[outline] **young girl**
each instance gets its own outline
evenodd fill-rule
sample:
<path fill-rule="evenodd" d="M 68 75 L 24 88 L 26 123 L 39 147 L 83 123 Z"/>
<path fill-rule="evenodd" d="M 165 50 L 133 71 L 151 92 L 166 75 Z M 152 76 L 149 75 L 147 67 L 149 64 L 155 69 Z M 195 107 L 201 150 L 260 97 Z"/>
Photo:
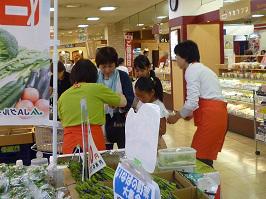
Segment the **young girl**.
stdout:
<path fill-rule="evenodd" d="M 135 93 L 137 98 L 143 103 L 152 103 L 158 105 L 160 109 L 160 121 L 159 136 L 158 149 L 160 149 L 167 148 L 165 143 L 162 137 L 166 132 L 166 119 L 168 118 L 169 114 L 164 105 L 159 99 L 160 91 L 160 84 L 159 86 L 155 80 L 151 77 L 142 77 L 137 80 L 137 81 L 135 85 Z"/>

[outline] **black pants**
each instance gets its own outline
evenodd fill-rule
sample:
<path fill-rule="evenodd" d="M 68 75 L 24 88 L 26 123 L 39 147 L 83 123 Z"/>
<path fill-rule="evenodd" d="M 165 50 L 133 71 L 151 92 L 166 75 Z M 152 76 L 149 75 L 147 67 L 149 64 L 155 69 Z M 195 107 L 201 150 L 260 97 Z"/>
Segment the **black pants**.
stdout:
<path fill-rule="evenodd" d="M 125 117 L 126 119 L 125 114 L 120 114 L 113 117 L 111 117 L 108 113 L 106 116 L 106 122 L 105 126 L 106 136 L 107 140 L 111 143 L 117 143 L 119 149 L 121 149 L 125 148 Z M 112 150 L 113 148 L 113 144 L 106 144 L 106 149 L 108 150 Z M 122 125 L 118 126 L 116 125 L 117 123 Z"/>
<path fill-rule="evenodd" d="M 196 158 L 198 159 L 198 160 L 213 168 L 213 160 L 203 159 Z"/>

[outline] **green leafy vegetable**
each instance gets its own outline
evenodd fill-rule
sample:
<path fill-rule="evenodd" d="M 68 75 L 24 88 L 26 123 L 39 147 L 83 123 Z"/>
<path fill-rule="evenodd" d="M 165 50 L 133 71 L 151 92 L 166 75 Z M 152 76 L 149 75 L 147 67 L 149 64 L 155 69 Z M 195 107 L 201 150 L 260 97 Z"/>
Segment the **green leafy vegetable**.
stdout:
<path fill-rule="evenodd" d="M 3 61 L 8 60 L 14 58 L 18 55 L 18 43 L 15 37 L 7 31 L 2 29 L 0 29 L 0 61 Z"/>

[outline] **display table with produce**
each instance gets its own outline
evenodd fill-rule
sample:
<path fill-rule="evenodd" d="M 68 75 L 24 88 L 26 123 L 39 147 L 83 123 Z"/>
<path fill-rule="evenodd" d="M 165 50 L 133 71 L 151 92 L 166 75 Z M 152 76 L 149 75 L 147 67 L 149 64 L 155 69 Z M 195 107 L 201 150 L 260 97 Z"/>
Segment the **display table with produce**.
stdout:
<path fill-rule="evenodd" d="M 65 174 L 65 178 L 64 182 L 66 186 L 70 192 L 73 198 L 91 198 L 89 197 L 95 194 L 98 194 L 99 198 L 103 197 L 103 193 L 107 194 L 106 198 L 113 198 L 113 180 L 116 169 L 120 160 L 124 156 L 124 152 L 120 150 L 116 151 L 105 151 L 101 153 L 103 158 L 107 165 L 104 169 L 93 175 L 91 179 L 84 182 L 81 181 L 81 163 L 77 160 L 79 160 L 78 156 L 65 155 L 59 156 L 58 164 L 67 166 L 64 172 Z M 208 196 L 203 192 L 206 190 L 201 190 L 195 185 L 199 185 L 190 177 L 194 175 L 193 173 L 186 173 L 181 172 L 174 170 L 161 170 L 157 168 L 153 174 L 151 175 L 153 180 L 159 185 L 162 199 L 166 198 L 167 199 L 175 198 L 184 199 L 201 199 L 214 198 L 213 195 Z M 200 162 L 196 162 L 195 175 L 207 173 L 216 173 L 219 175 L 215 170 Z M 191 176 L 187 175 L 191 174 Z"/>

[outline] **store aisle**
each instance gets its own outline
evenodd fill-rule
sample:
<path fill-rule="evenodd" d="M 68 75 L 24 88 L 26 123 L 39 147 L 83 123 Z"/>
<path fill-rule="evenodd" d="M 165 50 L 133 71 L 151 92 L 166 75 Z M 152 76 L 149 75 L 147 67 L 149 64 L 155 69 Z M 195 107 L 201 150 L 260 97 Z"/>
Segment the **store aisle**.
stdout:
<path fill-rule="evenodd" d="M 220 153 L 217 161 L 215 162 L 214 167 L 221 173 L 222 183 L 222 191 L 223 199 L 266 199 L 266 145 L 259 145 L 259 149 L 261 149 L 261 155 L 256 158 L 255 151 L 255 144 L 254 140 L 244 137 L 234 133 L 229 132 L 226 137 L 222 153 Z M 167 128 L 167 133 L 164 137 L 168 147 L 190 146 L 192 138 L 195 128 L 192 121 L 188 122 L 181 120 L 175 125 L 169 125 Z"/>

